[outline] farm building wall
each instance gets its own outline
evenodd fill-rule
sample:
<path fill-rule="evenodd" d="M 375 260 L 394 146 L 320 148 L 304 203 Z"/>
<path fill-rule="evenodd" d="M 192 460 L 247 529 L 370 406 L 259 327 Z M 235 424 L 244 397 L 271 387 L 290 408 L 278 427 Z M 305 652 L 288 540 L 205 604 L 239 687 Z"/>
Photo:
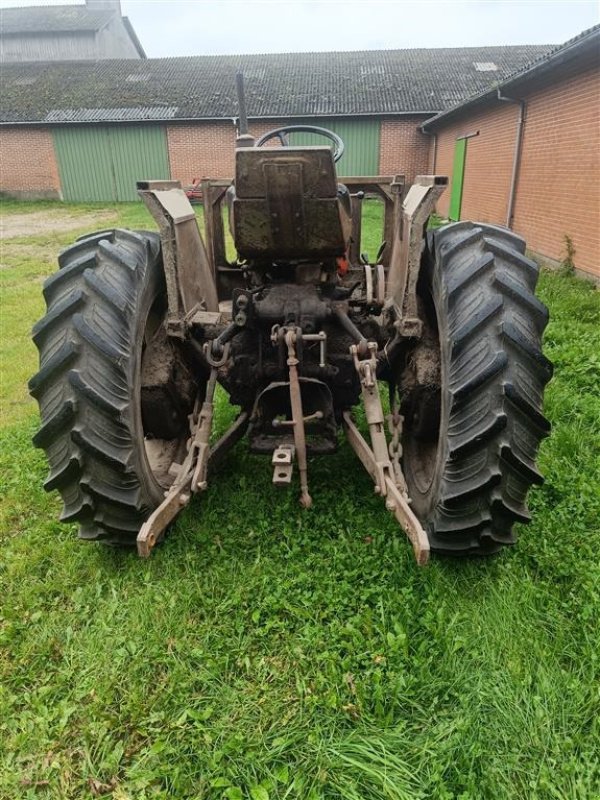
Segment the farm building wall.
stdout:
<path fill-rule="evenodd" d="M 95 58 L 117 58 L 140 59 L 140 54 L 133 41 L 129 32 L 125 26 L 120 14 L 114 16 L 108 24 L 96 34 L 96 51 Z"/>
<path fill-rule="evenodd" d="M 426 117 L 413 116 L 400 119 L 383 119 L 381 123 L 379 161 L 379 175 L 385 175 L 404 174 L 408 183 L 412 183 L 417 175 L 429 173 L 431 137 L 422 133 L 419 127 Z"/>
<path fill-rule="evenodd" d="M 96 35 L 93 31 L 54 32 L 50 34 L 37 33 L 31 34 L 26 33 L 15 35 L 2 35 L 0 50 L 1 54 L 0 61 L 5 62 L 24 61 L 39 61 L 78 60 L 95 58 L 99 57 Z"/>
<path fill-rule="evenodd" d="M 17 128 L 8 128 L 0 127 L 0 191 L 18 198 L 36 199 L 61 197 L 60 181 L 51 132 L 48 128 L 23 127 Z"/>
<path fill-rule="evenodd" d="M 578 269 L 600 278 L 600 194 L 598 188 L 600 184 L 600 73 L 595 65 L 582 71 L 556 76 L 518 93 L 526 102 L 526 109 L 521 153 L 513 214 L 512 228 L 526 239 L 528 246 L 534 253 L 559 262 L 566 256 L 565 237 L 571 237 L 575 247 L 574 263 Z M 452 176 L 454 151 L 457 138 L 468 134 L 460 218 L 506 225 L 519 105 L 497 101 L 493 106 L 468 112 L 445 123 L 441 120 L 437 134 L 435 172 Z M 438 210 L 442 215 L 448 215 L 450 190 L 439 199 Z"/>
<path fill-rule="evenodd" d="M 514 229 L 527 240 L 530 249 L 560 261 L 565 255 L 565 236 L 571 237 L 575 246 L 574 264 L 600 278 L 600 71 L 594 70 L 546 87 L 529 96 L 514 214 Z"/>
<path fill-rule="evenodd" d="M 186 124 L 172 124 L 167 126 L 167 137 L 172 180 L 179 180 L 185 185 L 190 183 L 195 178 L 206 177 L 228 179 L 234 175 L 235 126 L 230 120 L 221 122 L 190 123 Z M 272 129 L 286 125 L 286 120 L 274 120 L 270 121 L 251 121 L 249 125 L 251 134 L 257 138 Z"/>
<path fill-rule="evenodd" d="M 505 225 L 513 158 L 518 106 L 503 103 L 496 107 L 486 109 L 455 121 L 438 133 L 436 158 L 434 169 L 437 174 L 446 175 L 452 180 L 455 145 L 458 138 L 467 136 L 466 155 L 460 218 Z M 449 216 L 450 196 L 450 187 L 442 195 L 438 202 L 438 212 L 445 217 Z"/>
<path fill-rule="evenodd" d="M 234 173 L 235 128 L 231 121 L 201 123 L 171 124 L 167 127 L 168 143 L 172 177 L 187 184 L 197 177 L 230 178 Z M 364 174 L 365 164 L 371 166 L 365 174 L 376 174 L 381 165 L 381 152 L 384 147 L 395 155 L 389 136 L 380 145 L 380 130 L 384 124 L 377 119 L 317 119 L 250 120 L 249 124 L 250 132 L 257 139 L 270 130 L 290 124 L 310 124 L 331 129 L 337 132 L 346 143 L 346 153 L 338 168 L 338 174 Z M 427 138 L 415 129 L 422 118 L 415 118 L 411 125 L 406 123 L 400 134 L 407 136 L 407 144 L 400 148 L 400 155 L 406 161 L 412 146 L 412 138 L 419 136 Z M 396 163 L 395 171 L 401 171 L 402 163 Z M 314 143 L 326 143 L 324 139 L 319 140 L 315 137 Z"/>

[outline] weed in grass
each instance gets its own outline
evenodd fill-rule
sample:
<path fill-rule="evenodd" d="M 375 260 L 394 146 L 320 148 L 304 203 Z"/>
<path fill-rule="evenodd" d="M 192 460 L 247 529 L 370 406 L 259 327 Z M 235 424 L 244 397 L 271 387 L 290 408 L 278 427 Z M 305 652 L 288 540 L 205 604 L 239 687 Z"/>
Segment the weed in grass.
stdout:
<path fill-rule="evenodd" d="M 517 547 L 492 560 L 435 560 L 427 569 L 417 569 L 406 541 L 347 446 L 331 457 L 311 460 L 315 507 L 300 511 L 294 493 L 273 491 L 268 463 L 239 444 L 206 494 L 182 514 L 164 545 L 146 562 L 129 553 L 77 542 L 74 529 L 56 522 L 60 503 L 40 488 L 46 471 L 43 454 L 30 447 L 38 416 L 24 384 L 36 368 L 36 354 L 28 339 L 31 323 L 42 313 L 41 280 L 54 269 L 54 252 L 73 237 L 57 233 L 48 244 L 34 236 L 19 241 L 3 274 L 2 429 L 0 436 L 0 798 L 186 798 L 214 800 L 402 800 L 406 799 L 591 800 L 600 785 L 599 611 L 600 605 L 600 402 L 599 398 L 600 300 L 594 288 L 570 276 L 542 273 L 539 294 L 552 310 L 545 350 L 557 367 L 547 391 L 546 411 L 555 427 L 539 453 L 546 484 L 530 496 L 534 522 L 522 532 Z M 120 225 L 151 226 L 141 205 L 114 207 Z M 375 206 L 366 205 L 369 253 L 377 251 L 381 238 Z M 218 423 L 223 429 L 234 411 L 219 394 Z M 15 205 L 9 213 L 22 213 L 29 206 Z"/>
<path fill-rule="evenodd" d="M 575 266 L 574 259 L 576 251 L 572 237 L 565 233 L 563 237 L 565 248 L 565 256 L 561 262 L 561 271 L 566 275 L 572 275 L 575 271 Z"/>

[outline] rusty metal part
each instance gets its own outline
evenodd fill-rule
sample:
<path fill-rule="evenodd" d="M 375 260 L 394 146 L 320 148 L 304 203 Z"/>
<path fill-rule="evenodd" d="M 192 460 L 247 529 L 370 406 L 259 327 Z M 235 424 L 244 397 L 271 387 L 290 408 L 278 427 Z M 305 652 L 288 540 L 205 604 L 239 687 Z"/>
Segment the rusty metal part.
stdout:
<path fill-rule="evenodd" d="M 390 475 L 386 474 L 384 479 L 386 502 L 386 508 L 394 513 L 395 517 L 404 530 L 412 545 L 417 563 L 422 567 L 429 562 L 430 550 L 428 538 L 419 521 L 412 511 L 406 499 L 398 488 L 394 480 Z M 373 451 L 355 425 L 350 411 L 343 411 L 343 418 L 344 427 L 349 442 L 365 468 L 376 483 L 377 480 L 377 468 Z"/>
<path fill-rule="evenodd" d="M 404 418 L 400 413 L 397 401 L 396 400 L 392 411 L 387 417 L 388 427 L 390 438 L 388 449 L 396 484 L 404 497 L 409 501 L 406 482 L 402 471 L 401 460 L 403 451 L 402 446 L 402 434 Z"/>
<path fill-rule="evenodd" d="M 161 236 L 164 271 L 167 289 L 168 305 L 167 327 L 170 335 L 184 338 L 186 334 L 184 322 L 185 317 L 195 310 L 218 311 L 217 291 L 209 259 L 197 226 L 195 213 L 178 181 L 144 181 L 137 184 L 139 194 L 158 225 Z"/>
<path fill-rule="evenodd" d="M 170 472 L 177 475 L 172 487 L 166 492 L 165 500 L 159 505 L 142 526 L 137 537 L 137 545 L 139 556 L 148 557 L 152 549 L 164 534 L 166 528 L 184 506 L 189 503 L 192 494 L 206 489 L 208 464 L 211 451 L 210 445 L 214 408 L 214 397 L 217 381 L 217 366 L 212 366 L 204 400 L 198 409 L 199 403 L 191 416 L 191 434 L 190 443 L 185 459 L 181 465 L 172 465 Z"/>
<path fill-rule="evenodd" d="M 273 477 L 272 481 L 274 485 L 281 486 L 286 486 L 291 483 L 293 471 L 293 461 L 295 454 L 295 450 L 294 445 L 284 444 L 279 446 L 274 450 L 272 458 L 273 472 Z"/>
<path fill-rule="evenodd" d="M 333 314 L 342 327 L 351 337 L 356 343 L 358 348 L 358 352 L 363 356 L 367 351 L 368 345 L 367 340 L 363 334 L 357 328 L 349 317 L 347 313 L 345 305 L 341 304 L 337 304 L 332 307 Z"/>
<path fill-rule="evenodd" d="M 288 351 L 287 363 L 289 371 L 289 378 L 290 400 L 292 414 L 294 441 L 298 463 L 301 492 L 300 503 L 305 508 L 311 508 L 312 500 L 308 490 L 308 474 L 304 418 L 300 386 L 298 375 L 298 360 L 295 347 L 297 336 L 302 331 L 290 330 L 285 332 L 285 341 Z"/>
<path fill-rule="evenodd" d="M 291 411 L 289 380 L 270 383 L 258 394 L 254 401 L 250 425 L 250 450 L 255 453 L 272 454 L 277 447 L 284 444 L 293 446 L 293 423 Z M 327 384 L 315 378 L 299 377 L 304 417 L 305 431 L 310 437 L 306 445 L 307 454 L 322 455 L 334 452 L 337 448 L 337 428 L 331 391 Z M 288 369 L 284 362 L 284 369 Z"/>
<path fill-rule="evenodd" d="M 364 264 L 365 292 L 367 304 L 372 304 L 374 300 L 373 282 L 373 275 L 372 266 L 369 264 Z"/>
<path fill-rule="evenodd" d="M 448 178 L 440 176 L 418 176 L 408 192 L 402 205 L 401 226 L 401 235 L 394 237 L 387 284 L 387 302 L 394 308 L 395 324 L 399 333 L 404 336 L 420 337 L 422 329 L 422 322 L 418 315 L 416 287 L 419 275 L 424 244 L 424 232 L 427 221 L 438 199 L 446 187 Z"/>
<path fill-rule="evenodd" d="M 356 426 L 349 411 L 343 411 L 343 421 L 348 440 L 375 483 L 375 492 L 386 498 L 386 508 L 393 512 L 405 531 L 413 547 L 417 563 L 421 565 L 426 564 L 429 558 L 429 544 L 427 534 L 410 508 L 403 476 L 400 481 L 396 471 L 400 468 L 392 462 L 385 434 L 384 417 L 376 376 L 376 343 L 369 342 L 368 349 L 370 354 L 369 358 L 360 359 L 357 345 L 350 347 L 361 382 L 362 394 L 371 443 L 368 444 Z"/>
<path fill-rule="evenodd" d="M 191 488 L 193 476 L 189 470 L 183 477 L 175 483 L 167 493 L 164 500 L 143 525 L 138 534 L 137 541 L 138 554 L 142 557 L 148 557 L 155 546 L 162 538 L 168 526 L 175 518 L 189 503 L 192 497 Z M 219 466 L 225 456 L 234 445 L 243 437 L 248 425 L 248 412 L 242 412 L 228 430 L 210 449 L 207 461 L 207 468 L 210 473 Z M 175 471 L 178 477 L 182 475 L 182 470 L 180 466 Z"/>
<path fill-rule="evenodd" d="M 303 341 L 310 342 L 312 341 L 319 342 L 319 367 L 326 368 L 326 356 L 327 334 L 322 330 L 315 334 L 302 334 Z"/>
<path fill-rule="evenodd" d="M 377 263 L 374 268 L 375 278 L 375 294 L 374 299 L 377 304 L 383 306 L 385 301 L 386 279 L 384 267 L 382 263 Z"/>
<path fill-rule="evenodd" d="M 207 385 L 205 398 L 200 409 L 196 409 L 191 416 L 191 434 L 190 445 L 183 463 L 170 469 L 178 474 L 174 483 L 166 494 L 165 499 L 151 515 L 141 528 L 137 537 L 137 548 L 140 556 L 147 557 L 169 524 L 183 507 L 188 504 L 191 498 L 191 493 L 206 488 L 206 463 L 209 453 L 209 441 L 212 428 L 213 402 L 217 378 L 217 368 L 213 366 Z"/>
<path fill-rule="evenodd" d="M 385 301 L 385 270 L 382 263 L 374 264 L 363 264 L 365 283 L 365 298 L 368 305 L 371 306 L 375 304 L 379 306 L 383 306 Z"/>
<path fill-rule="evenodd" d="M 228 269 L 229 265 L 226 256 L 225 231 L 223 220 L 223 202 L 231 185 L 231 181 L 202 179 L 201 183 L 203 200 L 204 220 L 204 231 L 211 272 L 216 283 L 216 287 L 219 300 L 228 300 L 230 296 L 224 296 L 219 281 L 219 268 Z"/>
<path fill-rule="evenodd" d="M 215 347 L 215 343 L 219 340 L 214 340 L 210 342 L 206 342 L 202 348 L 204 356 L 208 364 L 213 368 L 218 368 L 224 366 L 227 362 L 229 358 L 230 348 L 230 342 L 226 341 L 222 350 L 220 346 Z"/>

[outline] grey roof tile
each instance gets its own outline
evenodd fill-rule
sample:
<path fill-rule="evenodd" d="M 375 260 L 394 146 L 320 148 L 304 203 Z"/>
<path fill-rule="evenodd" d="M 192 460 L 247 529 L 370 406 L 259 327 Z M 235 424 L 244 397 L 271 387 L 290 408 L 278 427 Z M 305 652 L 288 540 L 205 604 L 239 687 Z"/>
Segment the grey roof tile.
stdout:
<path fill-rule="evenodd" d="M 66 111 L 73 122 L 90 120 L 90 110 L 97 109 L 96 121 L 102 121 L 101 109 L 109 109 L 113 120 L 115 109 L 140 109 L 140 120 L 143 109 L 164 106 L 165 118 L 186 119 L 231 118 L 237 116 L 234 73 L 240 69 L 246 74 L 246 97 L 249 117 L 260 118 L 354 115 L 432 114 L 446 109 L 495 84 L 550 49 L 551 45 L 456 48 L 223 56 L 205 56 L 139 60 L 17 63 L 3 65 L 1 80 L 0 122 L 41 122 L 51 112 Z M 494 63 L 498 69 L 482 71 L 476 66 L 481 63 Z M 23 80 L 28 82 L 27 91 L 23 91 Z M 177 110 L 173 118 L 170 112 L 175 106 Z"/>
<path fill-rule="evenodd" d="M 586 53 L 594 58 L 596 65 L 600 64 L 600 23 L 574 36 L 562 44 L 549 49 L 541 53 L 535 58 L 501 79 L 497 83 L 471 95 L 451 107 L 442 109 L 434 116 L 421 125 L 422 129 L 426 131 L 433 130 L 437 125 L 462 114 L 468 109 L 483 103 L 496 99 L 498 91 L 502 92 L 506 89 L 537 78 L 543 73 L 565 63 L 568 59 L 575 60 L 584 67 L 590 63 L 586 58 Z"/>

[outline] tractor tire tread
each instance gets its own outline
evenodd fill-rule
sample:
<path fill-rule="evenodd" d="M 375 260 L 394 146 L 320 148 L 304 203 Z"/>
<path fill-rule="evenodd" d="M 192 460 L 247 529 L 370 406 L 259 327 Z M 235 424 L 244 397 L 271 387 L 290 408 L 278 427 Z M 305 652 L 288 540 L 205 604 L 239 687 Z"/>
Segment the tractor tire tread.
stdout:
<path fill-rule="evenodd" d="M 447 387 L 448 407 L 447 455 L 442 470 L 439 493 L 426 523 L 432 550 L 455 555 L 489 555 L 516 541 L 512 524 L 527 522 L 530 518 L 525 497 L 531 485 L 543 482 L 535 464 L 539 444 L 551 427 L 542 412 L 543 389 L 552 375 L 552 365 L 541 351 L 541 337 L 548 320 L 547 308 L 534 295 L 539 269 L 537 264 L 525 255 L 525 242 L 509 231 L 492 226 L 465 222 L 438 229 L 430 238 L 432 291 L 446 321 L 440 331 L 440 341 L 446 336 L 449 366 Z"/>
<path fill-rule="evenodd" d="M 40 352 L 40 368 L 29 384 L 30 391 L 40 404 L 41 424 L 33 443 L 46 451 L 50 469 L 43 488 L 60 491 L 63 502 L 61 520 L 79 523 L 81 539 L 101 539 L 120 544 L 134 544 L 137 531 L 156 502 L 132 465 L 136 449 L 128 393 L 134 370 L 132 349 L 139 312 L 140 293 L 147 271 L 160 252 L 160 240 L 156 233 L 138 233 L 116 229 L 86 236 L 60 254 L 58 271 L 47 279 L 43 287 L 48 312 L 34 328 L 34 340 Z"/>

